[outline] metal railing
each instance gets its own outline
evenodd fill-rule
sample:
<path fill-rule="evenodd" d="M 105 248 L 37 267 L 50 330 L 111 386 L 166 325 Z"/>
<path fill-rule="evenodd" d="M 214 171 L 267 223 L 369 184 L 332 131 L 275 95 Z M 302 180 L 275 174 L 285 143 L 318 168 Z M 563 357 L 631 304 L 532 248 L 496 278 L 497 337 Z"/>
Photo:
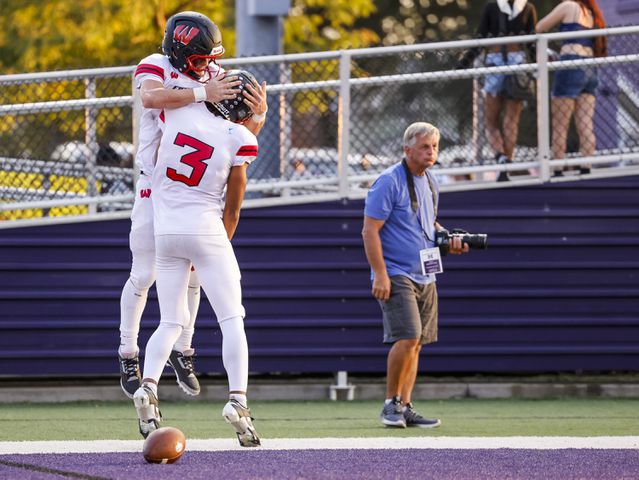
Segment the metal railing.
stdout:
<path fill-rule="evenodd" d="M 316 53 L 228 59 L 221 62 L 226 68 L 246 68 L 269 83 L 269 118 L 260 138 L 260 157 L 249 169 L 246 207 L 333 200 L 343 198 L 361 198 L 381 171 L 401 159 L 402 131 L 413 121 L 428 121 L 438 126 L 442 133 L 438 171 L 444 191 L 493 188 L 588 178 L 639 174 L 639 56 L 636 52 L 639 26 L 583 31 Z M 134 67 L 111 68 L 0 76 L 0 228 L 127 217 L 132 206 L 134 179 L 133 154 L 138 112 L 131 78 Z M 552 158 L 551 84 L 553 72 L 568 69 L 599 73 L 595 118 L 596 148 L 589 156 L 575 152 L 575 133 L 569 133 L 567 155 L 561 159 Z M 520 123 L 520 130 L 512 164 L 496 163 L 486 135 L 485 103 L 481 88 L 487 76 L 519 73 L 532 72 L 536 78 L 536 102 L 526 102 Z M 470 69 L 455 70 L 456 58 L 463 49 L 484 49 L 516 43 L 535 43 L 536 57 L 521 65 L 488 66 L 478 62 Z M 565 39 L 607 35 L 611 51 L 608 57 L 550 61 L 548 47 Z M 589 167 L 588 175 L 553 177 L 553 170 L 576 166 Z M 498 173 L 504 171 L 512 172 L 509 182 L 496 182 Z"/>

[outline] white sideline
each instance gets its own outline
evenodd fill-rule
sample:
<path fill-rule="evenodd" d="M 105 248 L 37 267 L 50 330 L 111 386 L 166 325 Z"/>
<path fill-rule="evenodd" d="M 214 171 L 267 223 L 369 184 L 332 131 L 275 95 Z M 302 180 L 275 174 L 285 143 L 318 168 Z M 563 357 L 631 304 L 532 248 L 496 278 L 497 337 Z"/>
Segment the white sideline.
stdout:
<path fill-rule="evenodd" d="M 187 450 L 196 451 L 219 451 L 238 450 L 249 451 L 272 450 L 353 449 L 530 449 L 544 450 L 567 449 L 639 449 L 639 436 L 597 437 L 416 437 L 394 438 L 383 437 L 371 438 L 299 438 L 263 439 L 262 448 L 241 448 L 235 439 L 187 439 Z M 61 453 L 98 453 L 121 452 L 141 452 L 143 440 L 95 440 L 93 441 L 44 441 L 0 442 L 0 455 L 13 454 Z"/>

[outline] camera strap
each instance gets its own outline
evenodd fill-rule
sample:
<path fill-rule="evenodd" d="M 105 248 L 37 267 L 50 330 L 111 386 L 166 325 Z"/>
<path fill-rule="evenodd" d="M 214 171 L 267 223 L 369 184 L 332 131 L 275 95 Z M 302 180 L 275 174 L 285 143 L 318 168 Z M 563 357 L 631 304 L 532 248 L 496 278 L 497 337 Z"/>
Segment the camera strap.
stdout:
<path fill-rule="evenodd" d="M 428 233 L 428 232 L 421 223 L 419 212 L 419 203 L 417 197 L 413 175 L 408 166 L 405 157 L 402 162 L 406 175 L 412 211 L 417 214 L 417 218 L 423 231 L 427 238 L 433 240 Z M 427 169 L 425 173 L 432 196 L 433 204 L 434 220 L 436 222 L 438 206 L 438 196 L 434 185 Z"/>
<path fill-rule="evenodd" d="M 403 159 L 402 164 L 404 168 L 406 174 L 407 182 L 409 188 L 409 192 L 411 203 L 411 207 L 414 212 L 417 212 L 418 208 L 418 203 L 415 188 L 413 176 L 408 167 L 405 159 Z"/>

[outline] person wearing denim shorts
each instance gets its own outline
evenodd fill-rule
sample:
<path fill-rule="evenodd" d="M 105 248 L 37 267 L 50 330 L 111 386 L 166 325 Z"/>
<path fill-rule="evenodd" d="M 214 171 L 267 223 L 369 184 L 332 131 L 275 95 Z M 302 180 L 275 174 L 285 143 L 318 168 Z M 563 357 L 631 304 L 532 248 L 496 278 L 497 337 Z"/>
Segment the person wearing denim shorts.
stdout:
<path fill-rule="evenodd" d="M 596 139 L 593 126 L 593 118 L 596 100 L 596 90 L 598 85 L 597 70 L 592 68 L 565 68 L 557 70 L 555 74 L 551 102 L 553 135 L 552 140 L 553 159 L 563 159 L 565 155 L 568 131 L 571 118 L 574 118 L 579 140 L 580 154 L 583 158 L 593 156 L 596 146 Z M 567 0 L 561 2 L 547 16 L 540 20 L 536 27 L 537 32 L 544 33 L 559 25 L 559 31 L 563 32 L 589 30 L 593 28 L 605 28 L 605 23 L 602 13 L 594 0 Z M 577 65 L 580 60 L 607 55 L 606 37 L 574 38 L 564 40 L 561 46 L 560 61 L 575 61 Z M 589 165 L 582 165 L 579 169 L 580 174 L 590 173 Z M 563 176 L 563 170 L 555 170 L 555 176 Z"/>
<path fill-rule="evenodd" d="M 434 274 L 422 274 L 420 251 L 435 246 L 435 231 L 442 228 L 436 221 L 439 188 L 435 177 L 427 170 L 436 163 L 440 134 L 437 128 L 428 123 L 418 122 L 409 126 L 404 133 L 403 144 L 404 160 L 383 171 L 370 189 L 366 198 L 364 224 L 362 234 L 367 258 L 371 267 L 372 294 L 380 303 L 383 319 L 383 342 L 391 345 L 387 360 L 387 386 L 386 399 L 380 417 L 384 425 L 404 428 L 408 426 L 430 428 L 440 426 L 440 420 L 424 418 L 415 411 L 412 405 L 412 394 L 418 370 L 419 355 L 422 345 L 437 341 L 438 302 Z M 459 238 L 453 238 L 450 253 L 468 252 L 468 246 L 462 244 Z"/>
<path fill-rule="evenodd" d="M 513 51 L 507 53 L 507 63 L 504 62 L 504 56 L 499 52 L 491 52 L 486 55 L 485 60 L 485 66 L 492 66 L 518 65 L 526 63 L 526 54 L 522 51 Z M 496 74 L 492 75 L 487 75 L 485 78 L 483 90 L 486 94 L 490 94 L 494 97 L 504 94 L 505 86 L 505 78 L 508 76 L 504 74 Z"/>
<path fill-rule="evenodd" d="M 512 162 L 517 141 L 520 118 L 524 105 L 524 101 L 507 98 L 504 94 L 504 74 L 486 75 L 484 86 L 486 137 L 494 153 L 496 163 L 503 164 Z M 536 8 L 525 0 L 498 0 L 485 3 L 475 37 L 480 38 L 488 38 L 532 34 L 537 20 Z M 484 64 L 488 67 L 493 66 L 516 65 L 527 63 L 528 58 L 535 58 L 534 43 L 528 43 L 525 47 L 521 44 L 496 45 L 487 48 Z M 474 60 L 481 52 L 481 48 L 473 48 L 466 51 L 458 63 L 456 68 L 469 68 Z M 510 179 L 505 171 L 500 173 L 497 181 L 506 181 Z"/>

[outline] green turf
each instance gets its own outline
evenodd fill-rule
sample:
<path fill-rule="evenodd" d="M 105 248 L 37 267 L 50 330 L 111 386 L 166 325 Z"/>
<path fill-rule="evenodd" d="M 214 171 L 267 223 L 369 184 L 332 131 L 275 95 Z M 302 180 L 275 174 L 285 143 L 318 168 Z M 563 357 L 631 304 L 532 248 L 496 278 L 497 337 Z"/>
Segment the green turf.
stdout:
<path fill-rule="evenodd" d="M 580 399 L 526 400 L 500 400 L 468 399 L 418 402 L 416 406 L 425 416 L 436 416 L 444 422 L 439 429 L 386 429 L 377 421 L 381 402 L 365 401 L 343 402 L 316 401 L 310 402 L 255 402 L 251 403 L 257 430 L 264 438 L 301 437 L 443 436 L 599 436 L 639 435 L 639 400 L 633 399 Z M 0 441 L 39 440 L 139 439 L 134 408 L 129 402 L 79 402 L 58 404 L 0 404 Z M 161 405 L 166 424 L 182 429 L 188 438 L 224 438 L 229 436 L 230 428 L 220 417 L 223 402 L 186 401 L 182 402 L 165 402 Z"/>

